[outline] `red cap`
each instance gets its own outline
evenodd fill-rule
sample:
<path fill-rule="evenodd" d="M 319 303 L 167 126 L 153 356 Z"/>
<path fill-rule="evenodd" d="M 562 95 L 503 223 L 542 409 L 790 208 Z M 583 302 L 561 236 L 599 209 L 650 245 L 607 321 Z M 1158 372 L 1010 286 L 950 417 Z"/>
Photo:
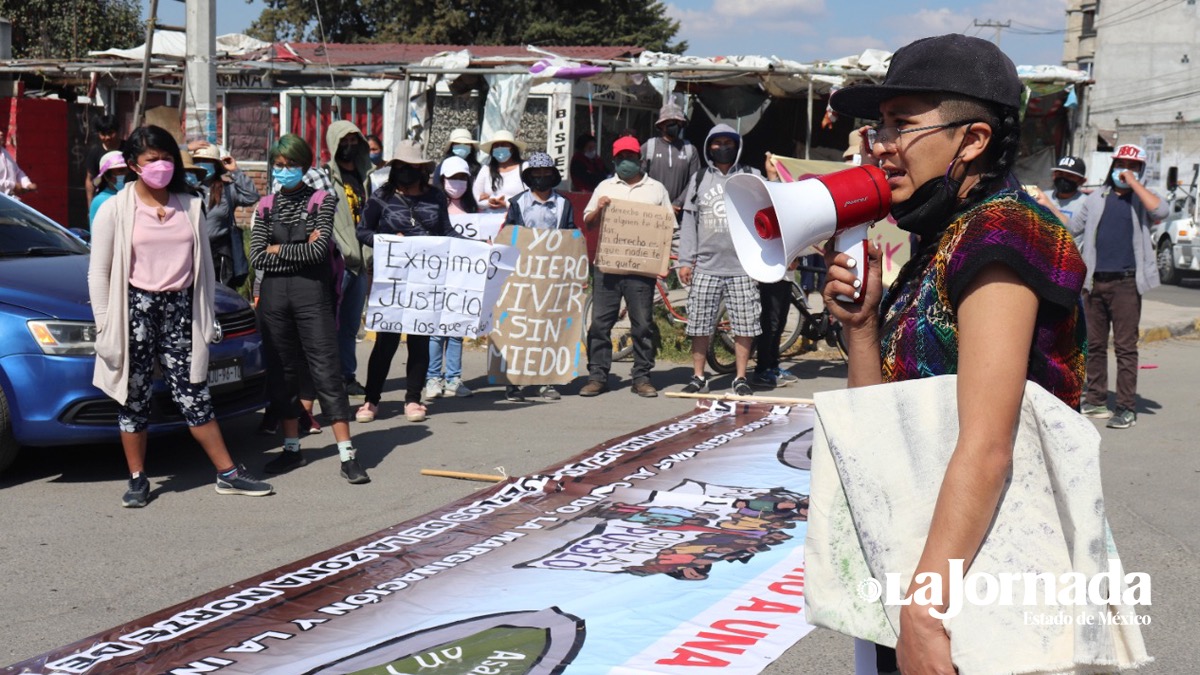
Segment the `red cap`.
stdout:
<path fill-rule="evenodd" d="M 614 156 L 624 151 L 631 151 L 640 155 L 641 147 L 639 141 L 635 138 L 631 136 L 625 136 L 617 139 L 613 145 L 613 154 Z"/>

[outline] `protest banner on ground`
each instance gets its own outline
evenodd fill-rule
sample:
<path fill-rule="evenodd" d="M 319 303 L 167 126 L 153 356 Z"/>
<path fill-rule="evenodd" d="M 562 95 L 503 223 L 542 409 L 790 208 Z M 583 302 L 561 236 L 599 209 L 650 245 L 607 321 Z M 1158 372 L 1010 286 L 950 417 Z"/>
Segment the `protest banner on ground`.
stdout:
<path fill-rule="evenodd" d="M 870 239 L 881 248 L 883 256 L 882 263 L 883 281 L 886 287 L 894 281 L 900 269 L 910 257 L 911 247 L 909 240 L 909 233 L 898 228 L 890 216 L 886 219 L 876 222 L 869 232 Z M 814 160 L 806 160 L 773 155 L 782 182 L 792 182 L 811 175 L 822 175 L 846 169 L 847 165 L 843 163 Z M 815 248 L 805 253 L 821 253 Z"/>
<path fill-rule="evenodd" d="M 476 214 L 451 214 L 450 219 L 453 229 L 461 236 L 468 239 L 483 241 L 494 240 L 504 223 L 507 213 L 480 213 Z"/>
<path fill-rule="evenodd" d="M 10 673 L 77 674 L 108 672 L 301 674 L 416 673 L 443 675 L 470 673 L 565 675 L 718 672 L 742 675 L 758 673 L 810 630 L 804 607 L 803 545 L 807 528 L 810 442 L 815 421 L 812 408 L 716 403 L 604 443 L 536 475 L 514 478 L 418 518 L 221 589 L 15 665 Z"/>
<path fill-rule="evenodd" d="M 493 308 L 506 278 L 512 271 L 517 255 L 516 248 L 451 237 L 374 235 L 374 276 L 368 303 L 367 330 L 418 335 L 441 335 L 472 338 L 486 335 L 490 329 Z"/>
<path fill-rule="evenodd" d="M 515 271 L 508 277 L 494 311 L 495 318 L 489 340 L 488 370 L 490 382 L 516 385 L 565 384 L 577 377 L 583 348 L 582 321 L 589 270 L 585 241 L 580 230 L 545 230 L 510 226 L 501 231 L 498 241 L 506 242 L 520 252 Z"/>
<path fill-rule="evenodd" d="M 603 211 L 595 263 L 596 268 L 605 273 L 628 274 L 656 277 L 665 275 L 669 269 L 670 246 L 676 223 L 672 210 L 666 207 L 623 200 L 613 199 Z"/>

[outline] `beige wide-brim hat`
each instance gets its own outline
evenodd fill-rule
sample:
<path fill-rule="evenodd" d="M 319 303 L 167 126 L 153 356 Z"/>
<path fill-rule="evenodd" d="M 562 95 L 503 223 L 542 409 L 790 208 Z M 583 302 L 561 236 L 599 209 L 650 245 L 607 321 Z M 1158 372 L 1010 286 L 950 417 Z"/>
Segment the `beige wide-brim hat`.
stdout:
<path fill-rule="evenodd" d="M 851 158 L 855 155 L 859 154 L 862 141 L 858 128 L 856 128 L 851 130 L 848 139 L 848 146 L 844 151 L 842 157 L 844 161 Z"/>
<path fill-rule="evenodd" d="M 185 150 L 181 150 L 181 156 L 183 164 L 183 170 L 195 173 L 198 177 L 203 178 L 207 175 L 207 171 L 194 163 L 191 153 Z"/>
<path fill-rule="evenodd" d="M 524 142 L 517 140 L 511 132 L 506 130 L 499 130 L 489 139 L 480 144 L 480 149 L 485 153 L 490 154 L 494 143 L 505 142 L 514 145 L 523 156 L 527 147 Z"/>
<path fill-rule="evenodd" d="M 417 141 L 409 139 L 405 139 L 398 142 L 395 147 L 393 155 L 387 163 L 390 165 L 396 162 L 401 162 L 415 166 L 424 165 L 433 166 L 435 162 L 425 157 L 423 145 Z"/>
<path fill-rule="evenodd" d="M 471 134 L 467 129 L 459 128 L 451 131 L 449 138 L 445 144 L 443 151 L 448 152 L 454 144 L 465 144 L 475 146 L 479 146 L 479 141 L 472 138 Z"/>
<path fill-rule="evenodd" d="M 214 162 L 220 163 L 222 158 L 220 150 L 216 145 L 210 144 L 199 148 L 192 153 L 194 160 L 202 159 L 216 161 Z"/>

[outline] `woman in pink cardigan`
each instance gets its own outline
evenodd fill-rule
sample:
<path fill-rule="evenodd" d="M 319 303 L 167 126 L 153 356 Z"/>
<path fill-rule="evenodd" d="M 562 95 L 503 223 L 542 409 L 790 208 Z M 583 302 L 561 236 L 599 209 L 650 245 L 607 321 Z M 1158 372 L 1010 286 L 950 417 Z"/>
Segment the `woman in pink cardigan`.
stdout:
<path fill-rule="evenodd" d="M 232 461 L 216 420 L 207 384 L 208 344 L 215 339 L 214 275 L 208 239 L 202 229 L 201 200 L 187 189 L 180 150 L 171 134 L 157 126 L 138 127 L 125 143 L 124 156 L 133 184 L 104 203 L 93 222 L 88 284 L 97 330 L 95 346 L 97 358 L 93 383 L 120 404 L 119 421 L 122 444 L 132 478 L 122 501 L 125 507 L 145 507 L 151 487 L 144 473 L 152 380 L 155 363 L 159 364 L 173 398 L 183 414 L 192 434 L 217 469 L 216 492 L 264 497 L 274 491 L 269 484 L 257 480 Z"/>

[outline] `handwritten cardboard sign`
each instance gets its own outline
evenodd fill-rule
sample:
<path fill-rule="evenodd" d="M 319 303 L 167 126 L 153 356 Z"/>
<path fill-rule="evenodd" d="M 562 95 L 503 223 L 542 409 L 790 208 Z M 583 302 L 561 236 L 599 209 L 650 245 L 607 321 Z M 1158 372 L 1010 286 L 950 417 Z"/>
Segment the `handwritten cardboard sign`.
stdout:
<path fill-rule="evenodd" d="M 476 214 L 450 214 L 451 224 L 455 231 L 464 238 L 482 241 L 494 240 L 504 223 L 507 213 L 480 213 Z"/>
<path fill-rule="evenodd" d="M 662 276 L 668 272 L 670 244 L 676 223 L 673 212 L 667 207 L 613 199 L 603 211 L 599 242 L 597 249 L 595 266 L 604 273 L 631 274 L 655 277 Z"/>
<path fill-rule="evenodd" d="M 373 282 L 368 302 L 367 325 L 368 330 L 416 335 L 441 335 L 472 338 L 488 334 L 492 319 L 492 310 L 517 257 L 517 250 L 510 246 L 499 246 L 477 241 L 446 237 L 375 235 Z"/>
<path fill-rule="evenodd" d="M 577 377 L 583 354 L 582 316 L 586 295 L 585 289 L 589 273 L 585 240 L 580 230 L 545 230 L 510 226 L 501 231 L 498 239 L 520 251 L 515 270 L 507 279 L 495 309 L 496 316 L 489 341 L 489 376 L 491 382 L 517 385 L 564 384 Z"/>

